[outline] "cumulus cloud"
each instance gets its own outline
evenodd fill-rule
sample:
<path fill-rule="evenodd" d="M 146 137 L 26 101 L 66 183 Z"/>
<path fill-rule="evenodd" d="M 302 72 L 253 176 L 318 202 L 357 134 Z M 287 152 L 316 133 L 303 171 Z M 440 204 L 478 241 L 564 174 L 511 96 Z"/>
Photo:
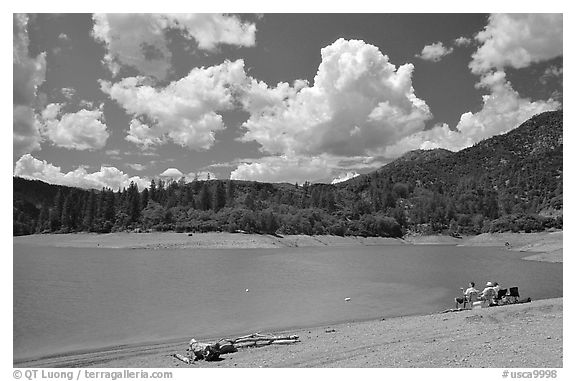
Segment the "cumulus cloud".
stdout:
<path fill-rule="evenodd" d="M 64 97 L 65 98 L 70 101 L 74 96 L 76 94 L 76 90 L 73 88 L 65 87 L 60 90 L 61 93 Z"/>
<path fill-rule="evenodd" d="M 472 44 L 472 39 L 462 36 L 460 37 L 459 37 L 454 40 L 454 44 L 459 47 L 468 46 Z"/>
<path fill-rule="evenodd" d="M 29 41 L 27 28 L 28 24 L 28 17 L 24 14 L 13 14 L 13 25 L 14 30 L 13 39 L 13 140 L 14 154 L 18 155 L 40 149 L 40 144 L 42 140 L 39 129 L 40 125 L 35 117 L 34 110 L 38 88 L 45 80 L 46 68 L 46 54 L 42 53 L 35 57 L 30 57 L 28 49 Z"/>
<path fill-rule="evenodd" d="M 147 125 L 141 122 L 137 118 L 130 121 L 129 131 L 125 139 L 130 142 L 134 143 L 146 149 L 152 146 L 157 145 L 162 143 L 162 139 L 161 137 L 163 133 L 161 129 L 152 129 Z"/>
<path fill-rule="evenodd" d="M 540 83 L 545 84 L 546 84 L 552 80 L 552 79 L 559 78 L 563 76 L 563 67 L 559 67 L 555 65 L 550 65 L 550 66 L 546 68 L 543 74 L 539 79 Z"/>
<path fill-rule="evenodd" d="M 227 44 L 241 46 L 253 46 L 255 42 L 255 35 L 256 29 L 254 24 L 242 22 L 237 16 L 214 14 L 94 14 L 93 18 L 94 24 L 92 33 L 96 39 L 105 43 L 107 50 L 104 60 L 113 74 L 117 75 L 122 66 L 127 66 L 135 68 L 142 74 L 152 76 L 161 80 L 166 79 L 170 72 L 172 54 L 168 47 L 165 33 L 169 29 L 178 29 L 184 37 L 195 40 L 201 50 L 212 50 L 220 44 Z"/>
<path fill-rule="evenodd" d="M 42 131 L 44 135 L 48 137 L 53 144 L 57 146 L 69 149 L 84 150 L 93 150 L 103 148 L 105 145 L 108 137 L 107 126 L 103 123 L 104 117 L 103 113 L 100 109 L 92 110 L 83 109 L 73 113 L 68 113 L 62 114 L 61 110 L 63 105 L 53 103 L 46 106 L 42 113 L 42 120 L 43 124 Z"/>
<path fill-rule="evenodd" d="M 317 155 L 325 153 L 336 155 L 361 155 L 380 150 L 385 146 L 393 144 L 405 136 L 423 129 L 425 121 L 432 117 L 426 102 L 416 97 L 412 84 L 413 64 L 406 64 L 397 68 L 374 46 L 359 40 L 338 40 L 321 50 L 322 60 L 311 88 L 305 81 L 296 81 L 292 87 L 282 82 L 272 89 L 264 83 L 253 80 L 240 100 L 251 116 L 243 125 L 247 130 L 242 141 L 255 141 L 261 144 L 263 150 L 273 154 L 298 154 Z M 243 172 L 249 167 L 241 167 Z"/>
<path fill-rule="evenodd" d="M 438 42 L 431 44 L 424 47 L 419 55 L 415 56 L 424 60 L 435 62 L 439 62 L 443 57 L 452 53 L 454 48 L 450 47 L 450 48 L 444 46 L 442 42 Z"/>
<path fill-rule="evenodd" d="M 133 182 L 141 189 L 149 186 L 149 180 L 137 176 L 131 177 L 114 167 L 110 167 L 102 166 L 98 172 L 88 173 L 84 167 L 79 167 L 72 171 L 65 173 L 62 172 L 60 167 L 55 166 L 43 160 L 38 160 L 29 154 L 25 154 L 16 162 L 14 170 L 14 175 L 20 177 L 39 180 L 54 184 L 91 189 L 100 189 L 104 187 L 110 188 L 116 190 L 127 187 Z"/>
<path fill-rule="evenodd" d="M 184 174 L 179 170 L 175 168 L 169 168 L 167 169 L 159 175 L 162 178 L 167 178 L 175 180 L 177 180 L 184 176 Z"/>
<path fill-rule="evenodd" d="M 469 65 L 473 73 L 480 74 L 487 72 L 493 69 L 501 70 L 507 67 L 520 68 L 528 67 L 532 63 L 544 61 L 562 55 L 563 51 L 563 14 L 491 14 L 487 26 L 474 37 L 481 44 L 472 57 L 473 59 Z"/>
<path fill-rule="evenodd" d="M 533 101 L 521 97 L 512 87 L 503 70 L 486 74 L 479 81 L 478 87 L 489 89 L 490 93 L 483 96 L 483 102 L 482 109 L 476 113 L 468 112 L 463 114 L 455 130 L 451 130 L 445 123 L 434 128 L 414 134 L 404 139 L 394 146 L 389 148 L 386 153 L 389 156 L 396 156 L 411 149 L 421 149 L 444 148 L 455 151 L 468 147 L 484 139 L 505 133 L 517 127 L 532 116 L 543 112 L 557 109 L 560 105 L 557 101 L 551 100 L 541 101 Z"/>
<path fill-rule="evenodd" d="M 208 150 L 215 141 L 214 133 L 225 128 L 221 116 L 216 112 L 229 109 L 234 106 L 233 85 L 243 83 L 246 79 L 243 59 L 232 62 L 226 61 L 219 65 L 206 68 L 195 68 L 185 77 L 162 88 L 151 87 L 143 77 L 130 77 L 113 84 L 101 81 L 101 89 L 133 116 L 126 139 L 145 148 L 170 141 L 187 148 L 197 150 Z"/>
<path fill-rule="evenodd" d="M 447 124 L 440 124 L 429 130 L 418 132 L 403 139 L 393 146 L 387 148 L 385 154 L 389 157 L 397 156 L 409 150 L 418 149 L 444 148 L 456 151 L 468 147 L 484 139 L 510 131 L 531 117 L 542 112 L 558 109 L 561 103 L 553 99 L 533 101 L 527 98 L 522 98 L 506 78 L 505 69 L 509 67 L 516 68 L 523 68 L 535 63 L 548 60 L 562 55 L 562 14 L 494 14 L 489 17 L 487 26 L 474 37 L 479 45 L 469 65 L 472 73 L 481 76 L 475 87 L 489 91 L 484 96 L 481 110 L 477 112 L 467 112 L 461 115 L 458 125 L 452 130 Z M 561 74 L 561 69 L 551 65 L 543 76 L 545 80 Z M 458 39 L 454 42 L 459 45 Z"/>
<path fill-rule="evenodd" d="M 284 155 L 282 156 L 268 156 L 249 163 L 242 163 L 236 169 L 231 172 L 230 179 L 269 182 L 275 182 L 302 183 L 306 181 L 312 181 L 324 178 L 331 175 L 330 163 L 325 157 L 292 157 Z"/>
<path fill-rule="evenodd" d="M 331 183 L 331 184 L 335 184 L 347 181 L 360 175 L 360 174 L 354 171 L 352 172 L 341 173 L 338 177 L 333 179 Z"/>
<path fill-rule="evenodd" d="M 218 44 L 225 44 L 248 47 L 255 45 L 255 35 L 256 29 L 255 24 L 242 22 L 237 16 L 217 14 L 206 14 L 172 14 L 166 15 L 171 27 L 181 29 L 184 35 L 197 41 L 199 48 L 205 50 L 214 50 Z"/>

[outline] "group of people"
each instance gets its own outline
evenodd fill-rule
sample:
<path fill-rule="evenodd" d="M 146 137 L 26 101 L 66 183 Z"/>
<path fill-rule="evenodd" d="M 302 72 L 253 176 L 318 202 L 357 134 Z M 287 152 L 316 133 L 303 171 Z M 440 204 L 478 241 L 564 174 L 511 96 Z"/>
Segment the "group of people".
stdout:
<path fill-rule="evenodd" d="M 481 301 L 486 302 L 490 305 L 494 304 L 494 300 L 495 300 L 501 288 L 497 282 L 488 281 L 485 287 L 481 292 L 475 288 L 475 282 L 470 282 L 468 287 L 465 291 L 463 287 L 461 289 L 463 296 L 455 298 L 456 308 L 461 304 L 465 306 L 467 302 L 471 305 L 474 301 Z"/>

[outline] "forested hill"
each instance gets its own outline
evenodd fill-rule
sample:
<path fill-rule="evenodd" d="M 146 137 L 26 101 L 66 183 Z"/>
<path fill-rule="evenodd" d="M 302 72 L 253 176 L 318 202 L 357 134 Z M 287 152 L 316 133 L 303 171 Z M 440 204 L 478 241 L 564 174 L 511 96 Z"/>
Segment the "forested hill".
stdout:
<path fill-rule="evenodd" d="M 535 116 L 507 134 L 485 140 L 467 149 L 455 153 L 446 150 L 412 151 L 374 172 L 334 185 L 305 183 L 301 185 L 277 184 L 225 180 L 164 182 L 157 179 L 148 189 L 140 190 L 133 184 L 127 189 L 115 192 L 109 189 L 91 191 L 14 178 L 14 234 L 85 231 L 102 232 L 130 230 L 174 230 L 183 232 L 218 231 L 288 234 L 322 234 L 380 236 L 400 236 L 407 233 L 475 234 L 490 231 L 533 231 L 562 226 L 562 150 L 562 111 L 553 111 Z"/>

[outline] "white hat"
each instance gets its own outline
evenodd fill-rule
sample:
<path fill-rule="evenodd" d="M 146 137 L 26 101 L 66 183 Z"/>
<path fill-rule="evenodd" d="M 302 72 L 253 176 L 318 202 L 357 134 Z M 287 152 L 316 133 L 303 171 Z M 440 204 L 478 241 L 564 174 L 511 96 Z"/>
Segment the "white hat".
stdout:
<path fill-rule="evenodd" d="M 490 281 L 486 283 L 486 286 L 491 287 L 493 287 L 494 286 L 492 282 L 491 283 Z"/>

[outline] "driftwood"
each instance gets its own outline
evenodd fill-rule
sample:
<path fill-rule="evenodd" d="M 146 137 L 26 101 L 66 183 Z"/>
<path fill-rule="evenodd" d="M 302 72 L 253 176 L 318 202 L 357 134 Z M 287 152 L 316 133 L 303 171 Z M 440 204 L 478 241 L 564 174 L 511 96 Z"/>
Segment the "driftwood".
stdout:
<path fill-rule="evenodd" d="M 261 347 L 275 344 L 282 345 L 292 344 L 300 341 L 297 335 L 282 336 L 266 335 L 258 333 L 248 335 L 242 336 L 235 339 L 221 339 L 217 342 L 213 343 L 203 343 L 193 339 L 190 341 L 186 356 L 178 354 L 173 354 L 173 356 L 184 363 L 189 364 L 197 360 L 215 361 L 218 360 L 220 355 L 224 354 L 237 352 L 238 348 L 253 347 Z"/>
<path fill-rule="evenodd" d="M 220 354 L 224 354 L 237 352 L 237 350 L 235 346 L 233 341 L 228 339 L 222 339 L 218 341 Z"/>
<path fill-rule="evenodd" d="M 259 333 L 255 333 L 248 335 L 239 337 L 233 340 L 232 341 L 236 348 L 253 347 L 258 347 L 276 344 L 282 345 L 291 344 L 295 343 L 299 341 L 299 337 L 297 335 L 283 336 L 264 335 Z"/>
<path fill-rule="evenodd" d="M 192 339 L 189 344 L 188 353 L 188 357 L 194 361 L 199 360 L 213 361 L 218 360 L 221 353 L 219 343 L 214 344 L 197 342 L 195 339 Z"/>

